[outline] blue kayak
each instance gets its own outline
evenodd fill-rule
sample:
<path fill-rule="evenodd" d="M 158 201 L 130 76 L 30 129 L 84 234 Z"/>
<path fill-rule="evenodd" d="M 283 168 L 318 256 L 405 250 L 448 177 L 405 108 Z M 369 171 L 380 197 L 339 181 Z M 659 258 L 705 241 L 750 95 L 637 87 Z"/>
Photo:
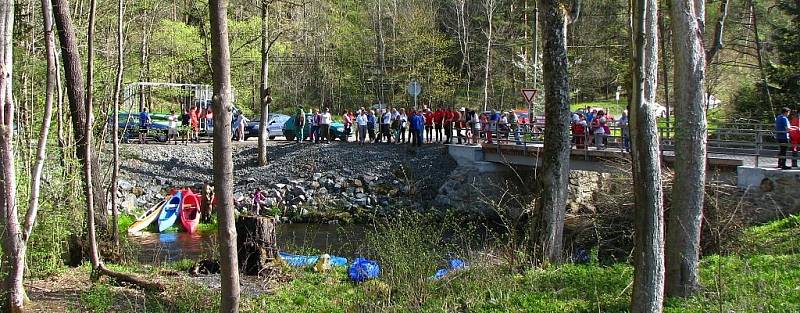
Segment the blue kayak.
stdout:
<path fill-rule="evenodd" d="M 177 220 L 182 199 L 182 195 L 181 191 L 176 191 L 172 196 L 164 205 L 163 209 L 162 209 L 158 219 L 158 231 L 162 232 L 173 225 L 175 222 Z"/>
<path fill-rule="evenodd" d="M 296 267 L 311 266 L 315 264 L 319 258 L 319 256 L 310 256 L 296 255 L 283 252 L 279 252 L 280 256 L 288 265 Z M 342 257 L 331 256 L 330 260 L 330 264 L 334 266 L 344 266 L 348 263 L 346 258 Z"/>

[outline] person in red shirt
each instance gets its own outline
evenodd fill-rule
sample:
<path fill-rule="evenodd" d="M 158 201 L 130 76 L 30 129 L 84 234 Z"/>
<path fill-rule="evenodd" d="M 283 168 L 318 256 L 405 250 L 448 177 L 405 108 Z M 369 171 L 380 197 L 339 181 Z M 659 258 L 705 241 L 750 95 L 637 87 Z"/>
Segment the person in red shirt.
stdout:
<path fill-rule="evenodd" d="M 190 128 L 192 129 L 188 130 L 191 132 L 190 140 L 193 141 L 199 142 L 200 115 L 200 109 L 199 107 L 195 107 L 194 109 L 189 110 L 190 112 Z"/>
<path fill-rule="evenodd" d="M 425 107 L 424 115 L 425 131 L 426 133 L 427 143 L 432 143 L 433 137 L 433 113 L 430 109 L 426 108 Z"/>
<path fill-rule="evenodd" d="M 444 115 L 444 111 L 441 107 L 436 110 L 433 115 L 435 134 L 436 139 L 436 143 L 441 143 L 443 138 L 442 137 L 442 131 Z"/>
<path fill-rule="evenodd" d="M 453 133 L 453 124 L 455 121 L 455 113 L 452 108 L 447 108 L 444 114 L 444 120 L 445 140 L 445 144 L 451 144 L 451 140 Z"/>
<path fill-rule="evenodd" d="M 798 148 L 800 145 L 800 120 L 796 114 L 790 121 L 790 126 L 795 126 L 789 128 L 788 134 L 791 145 L 792 158 L 791 163 L 792 161 L 792 167 L 798 167 Z"/>

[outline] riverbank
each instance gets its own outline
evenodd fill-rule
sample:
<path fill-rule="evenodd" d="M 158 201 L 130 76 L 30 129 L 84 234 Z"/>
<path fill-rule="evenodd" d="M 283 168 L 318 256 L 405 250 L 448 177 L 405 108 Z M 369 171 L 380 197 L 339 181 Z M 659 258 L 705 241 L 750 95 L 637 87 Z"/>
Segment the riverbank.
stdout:
<path fill-rule="evenodd" d="M 587 264 L 570 264 L 544 269 L 532 268 L 514 263 L 502 246 L 474 250 L 463 255 L 470 267 L 453 273 L 440 280 L 430 279 L 437 267 L 443 264 L 444 249 L 437 249 L 434 237 L 442 232 L 428 233 L 436 226 L 422 227 L 420 231 L 401 235 L 410 225 L 398 225 L 375 234 L 369 240 L 377 240 L 373 253 L 382 266 L 382 275 L 379 279 L 360 284 L 349 282 L 343 268 L 322 275 L 307 268 L 289 268 L 265 277 L 244 277 L 243 284 L 242 312 L 434 312 L 471 311 L 494 312 L 627 312 L 630 297 L 633 268 L 625 263 L 601 264 L 592 256 Z M 800 281 L 800 263 L 796 262 L 800 252 L 800 217 L 794 216 L 759 226 L 749 227 L 731 246 L 737 250 L 704 257 L 701 263 L 701 280 L 703 288 L 697 295 L 686 299 L 671 299 L 666 304 L 665 312 L 793 312 L 800 309 L 800 293 L 795 282 Z M 158 267 L 130 265 L 116 266 L 116 270 L 132 272 L 167 283 L 168 291 L 161 293 L 146 292 L 120 285 L 111 280 L 103 280 L 89 287 L 89 268 L 85 266 L 67 271 L 50 278 L 32 281 L 28 289 L 34 303 L 33 312 L 62 312 L 72 310 L 95 312 L 218 312 L 218 275 L 194 277 L 185 272 L 186 262 L 177 262 Z M 414 239 L 417 246 L 400 249 L 404 239 Z"/>
<path fill-rule="evenodd" d="M 270 140 L 268 150 L 269 165 L 262 167 L 257 166 L 257 146 L 254 141 L 234 143 L 234 192 L 239 207 L 245 209 L 252 207 L 251 195 L 258 187 L 265 192 L 264 205 L 269 215 L 280 215 L 284 221 L 328 223 L 362 223 L 400 207 L 422 211 L 432 208 L 439 189 L 456 166 L 443 145 L 427 145 L 412 151 L 407 145 L 382 144 L 364 146 L 351 143 L 312 144 Z M 170 187 L 200 187 L 204 181 L 212 181 L 212 156 L 210 143 L 188 145 L 138 144 L 123 145 L 121 152 L 120 208 L 123 212 L 134 214 L 160 201 Z"/>

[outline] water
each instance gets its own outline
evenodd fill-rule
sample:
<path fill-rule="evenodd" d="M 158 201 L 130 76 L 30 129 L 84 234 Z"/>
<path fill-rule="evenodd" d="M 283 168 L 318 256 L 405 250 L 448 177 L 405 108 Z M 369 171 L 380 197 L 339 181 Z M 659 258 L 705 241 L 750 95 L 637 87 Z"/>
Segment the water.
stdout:
<path fill-rule="evenodd" d="M 324 253 L 351 258 L 363 251 L 363 237 L 366 231 L 366 226 L 356 225 L 302 224 L 278 224 L 276 230 L 277 234 L 278 248 L 284 252 L 300 254 L 315 254 Z M 138 261 L 144 264 L 158 264 L 185 259 L 199 260 L 204 259 L 217 259 L 218 242 L 216 233 L 190 234 L 182 232 L 172 233 L 144 233 L 129 236 L 129 240 L 136 246 L 135 253 Z"/>

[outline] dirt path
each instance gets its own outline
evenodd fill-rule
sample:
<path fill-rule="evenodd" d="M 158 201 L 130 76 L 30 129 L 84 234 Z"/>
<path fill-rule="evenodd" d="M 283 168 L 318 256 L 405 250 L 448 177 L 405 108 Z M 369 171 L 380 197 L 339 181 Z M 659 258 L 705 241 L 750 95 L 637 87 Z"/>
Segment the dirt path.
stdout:
<path fill-rule="evenodd" d="M 25 288 L 32 303 L 28 308 L 30 312 L 80 312 L 80 294 L 90 288 L 91 284 L 88 273 L 82 268 L 69 268 L 63 273 L 51 276 L 47 278 L 31 281 L 25 284 Z"/>

